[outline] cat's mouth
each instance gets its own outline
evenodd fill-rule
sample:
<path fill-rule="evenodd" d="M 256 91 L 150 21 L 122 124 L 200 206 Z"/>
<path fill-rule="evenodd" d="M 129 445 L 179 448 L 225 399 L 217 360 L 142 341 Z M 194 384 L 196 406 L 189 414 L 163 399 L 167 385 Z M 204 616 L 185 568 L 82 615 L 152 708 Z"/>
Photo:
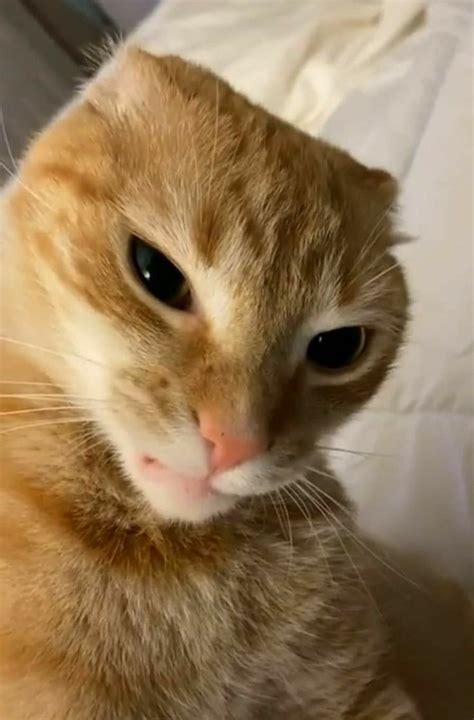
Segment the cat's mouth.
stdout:
<path fill-rule="evenodd" d="M 176 520 L 195 523 L 204 522 L 212 517 L 229 511 L 239 501 L 239 496 L 218 487 L 218 475 L 211 473 L 187 473 L 176 470 L 163 464 L 159 459 L 143 454 L 137 454 L 131 463 L 127 463 L 128 474 L 143 493 L 160 516 L 167 520 Z"/>
<path fill-rule="evenodd" d="M 212 474 L 210 473 L 200 475 L 183 473 L 178 472 L 164 465 L 159 459 L 151 457 L 147 455 L 140 455 L 137 460 L 138 469 L 149 482 L 160 484 L 172 483 L 176 490 L 191 501 L 204 499 L 211 495 L 215 495 L 218 491 L 212 486 Z"/>
<path fill-rule="evenodd" d="M 160 437 L 117 422 L 108 424 L 108 429 L 126 475 L 160 517 L 168 521 L 200 523 L 227 512 L 246 499 L 273 492 L 276 488 L 288 484 L 297 474 L 295 459 L 286 449 L 277 445 L 256 442 L 253 436 L 228 437 L 224 448 L 223 441 L 216 453 L 216 442 L 213 447 L 204 441 L 202 432 L 185 428 L 178 434 L 173 435 L 173 442 L 169 442 L 169 437 Z"/>
<path fill-rule="evenodd" d="M 275 488 L 288 482 L 289 476 L 293 477 L 295 473 L 288 468 L 277 468 L 270 455 L 265 454 L 234 467 L 221 471 L 204 470 L 184 471 L 166 465 L 158 458 L 140 452 L 136 452 L 124 458 L 127 473 L 136 487 L 138 487 L 159 515 L 166 520 L 201 523 L 229 511 L 245 498 L 266 494 L 275 490 Z"/>

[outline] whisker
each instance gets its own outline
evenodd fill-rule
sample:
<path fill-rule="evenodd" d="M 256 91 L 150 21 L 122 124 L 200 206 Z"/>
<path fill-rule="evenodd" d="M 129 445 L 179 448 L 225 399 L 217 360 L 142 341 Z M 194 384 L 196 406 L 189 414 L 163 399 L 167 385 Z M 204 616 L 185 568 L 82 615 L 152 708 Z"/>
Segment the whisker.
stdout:
<path fill-rule="evenodd" d="M 12 380 L 1 379 L 0 384 L 26 385 L 31 386 L 47 386 L 60 387 L 58 383 L 53 382 L 39 381 L 26 381 L 16 380 L 12 379 Z"/>
<path fill-rule="evenodd" d="M 384 229 L 382 226 L 385 221 L 396 207 L 396 202 L 392 202 L 388 207 L 381 215 L 369 234 L 363 246 L 362 251 L 359 256 L 358 261 L 359 265 L 363 261 L 370 250 L 381 236 Z"/>
<path fill-rule="evenodd" d="M 294 548 L 294 543 L 290 518 L 286 505 L 281 495 L 281 491 L 283 488 L 277 490 L 277 495 L 285 516 L 288 528 L 288 538 L 290 542 L 291 547 Z"/>
<path fill-rule="evenodd" d="M 13 155 L 11 145 L 8 136 L 5 123 L 4 112 L 2 107 L 0 107 L 0 123 L 2 128 L 2 132 L 5 144 L 9 158 L 15 171 L 18 172 L 18 165 Z"/>
<path fill-rule="evenodd" d="M 41 197 L 36 193 L 27 185 L 24 182 L 18 175 L 7 166 L 4 162 L 0 161 L 0 166 L 11 178 L 15 178 L 16 182 L 30 195 L 39 203 L 45 207 L 53 213 L 53 208 L 47 203 L 45 199 Z"/>
<path fill-rule="evenodd" d="M 276 504 L 274 496 L 272 492 L 269 496 L 273 506 L 278 519 L 279 524 L 283 535 L 285 536 L 287 533 L 282 522 L 282 518 L 281 518 L 279 506 Z"/>
<path fill-rule="evenodd" d="M 316 540 L 320 549 L 321 554 L 327 570 L 328 576 L 334 585 L 334 577 L 329 562 L 328 556 L 325 549 L 319 534 L 316 529 L 312 520 L 310 512 L 307 509 L 304 500 L 301 496 L 298 499 L 298 492 L 303 493 L 311 502 L 311 498 L 296 482 L 294 485 L 286 486 L 284 488 L 296 504 L 306 519 L 314 537 Z M 302 501 L 302 507 L 300 506 L 299 499 Z"/>
<path fill-rule="evenodd" d="M 58 393 L 0 393 L 0 398 L 8 398 L 36 400 L 37 399 L 56 399 L 64 401 L 69 398 L 93 402 L 105 403 L 106 399 L 95 398 L 91 398 L 78 394 L 56 392 Z"/>
<path fill-rule="evenodd" d="M 91 420 L 89 417 L 81 418 L 72 417 L 74 418 L 67 418 L 59 420 L 49 421 L 41 421 L 33 423 L 22 424 L 9 428 L 0 431 L 0 435 L 10 434 L 17 431 L 39 427 L 52 426 L 62 424 L 89 423 Z"/>
<path fill-rule="evenodd" d="M 391 265 L 380 272 L 361 285 L 361 289 L 365 289 L 372 285 L 386 275 L 394 270 L 399 267 L 399 264 L 396 262 Z"/>
<path fill-rule="evenodd" d="M 382 613 L 376 601 L 374 596 L 364 578 L 346 545 L 343 540 L 341 534 L 336 527 L 333 526 L 336 532 L 337 537 L 357 576 L 357 577 L 369 599 L 369 600 L 373 605 L 378 614 L 383 617 Z M 338 522 L 337 516 L 325 505 L 320 508 L 323 514 L 327 513 L 326 518 L 335 520 L 343 529 L 347 530 L 343 524 Z"/>
<path fill-rule="evenodd" d="M 388 454 L 377 453 L 369 451 L 346 449 L 347 448 L 325 446 L 321 445 L 315 445 L 316 449 L 321 451 L 345 453 L 358 456 L 364 457 L 387 458 L 394 459 L 395 456 Z"/>
<path fill-rule="evenodd" d="M 298 482 L 302 482 L 307 488 L 317 494 L 321 494 L 327 497 L 342 512 L 353 522 L 354 514 L 349 507 L 346 506 L 331 495 L 322 489 L 317 485 L 311 482 L 308 478 L 301 475 Z M 312 467 L 307 469 L 312 470 Z"/>
<path fill-rule="evenodd" d="M 333 480 L 335 479 L 334 474 L 320 470 L 319 468 L 307 466 L 305 469 L 314 473 L 322 477 L 324 477 Z"/>
<path fill-rule="evenodd" d="M 16 177 L 15 172 L 10 169 L 3 161 L 0 161 L 0 168 L 4 170 L 9 176 L 10 177 Z"/>
<path fill-rule="evenodd" d="M 39 350 L 46 353 L 65 358 L 76 358 L 92 364 L 99 367 L 105 367 L 104 365 L 90 358 L 75 353 L 65 352 L 61 352 L 50 349 L 36 344 L 5 336 L 0 336 L 0 340 L 32 349 Z"/>
<path fill-rule="evenodd" d="M 70 450 L 67 454 L 61 457 L 61 462 L 63 463 L 73 457 L 78 455 L 80 453 L 90 453 L 94 449 L 102 444 L 104 447 L 104 452 L 108 449 L 107 442 L 104 437 L 97 437 L 97 435 L 90 434 L 92 436 L 87 436 L 81 440 L 76 443 Z M 95 439 L 96 437 L 96 441 L 89 445 L 89 443 Z"/>
<path fill-rule="evenodd" d="M 355 265 L 355 267 L 361 267 L 370 251 L 376 244 L 382 235 L 384 231 L 383 223 L 390 214 L 396 205 L 394 202 L 380 217 L 369 234 L 358 255 Z M 386 255 L 386 249 L 371 261 L 366 270 L 370 270 L 380 259 Z M 358 279 L 358 275 L 356 274 L 351 277 L 349 281 L 349 287 L 354 286 Z"/>
<path fill-rule="evenodd" d="M 291 523 L 290 517 L 285 503 L 282 497 L 281 493 L 281 489 L 277 489 L 277 497 L 280 504 L 283 510 L 284 516 L 286 519 L 288 530 L 288 540 L 290 548 L 290 553 L 288 562 L 287 579 L 291 573 L 294 553 L 294 541 Z"/>
<path fill-rule="evenodd" d="M 62 411 L 69 410 L 67 411 L 80 410 L 86 410 L 90 409 L 86 406 L 61 405 L 57 406 L 53 406 L 36 408 L 30 408 L 18 410 L 6 411 L 0 411 L 0 417 L 5 417 L 17 415 L 22 415 L 40 413 L 45 412 Z"/>
<path fill-rule="evenodd" d="M 404 574 L 388 562 L 365 543 L 357 534 L 353 532 L 336 516 L 333 517 L 359 545 L 363 549 L 390 571 L 405 581 L 413 585 L 415 588 L 420 589 L 418 584 L 413 580 Z M 335 505 L 352 521 L 353 515 L 350 510 L 324 490 L 318 486 L 312 483 L 306 478 L 301 478 L 304 482 L 305 486 L 317 494 L 319 499 L 323 501 L 320 496 L 326 497 L 329 501 Z"/>
<path fill-rule="evenodd" d="M 346 545 L 338 528 L 331 522 L 334 521 L 346 532 L 351 534 L 343 523 L 340 523 L 337 517 L 321 498 L 312 497 L 315 505 L 332 526 L 336 534 L 337 539 L 349 561 L 362 587 L 379 615 L 382 615 L 379 607 L 374 597 Z"/>

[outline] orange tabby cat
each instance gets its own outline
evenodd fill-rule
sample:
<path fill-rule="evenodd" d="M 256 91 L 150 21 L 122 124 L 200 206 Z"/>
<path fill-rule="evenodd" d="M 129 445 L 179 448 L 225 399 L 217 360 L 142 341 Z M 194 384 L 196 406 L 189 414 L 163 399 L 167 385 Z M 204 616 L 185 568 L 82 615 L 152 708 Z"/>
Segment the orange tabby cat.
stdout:
<path fill-rule="evenodd" d="M 155 58 L 134 49 L 120 49 L 72 104 L 36 139 L 2 199 L 2 479 L 0 493 L 0 717 L 6 720 L 293 720 L 467 718 L 470 711 L 469 643 L 463 599 L 443 584 L 436 598 L 398 576 L 358 534 L 349 504 L 324 463 L 327 435 L 373 395 L 395 358 L 407 317 L 407 295 L 401 271 L 390 252 L 395 183 L 385 172 L 364 168 L 346 154 L 305 135 L 253 105 L 209 73 L 174 58 Z M 450 608 L 437 601 L 446 595 Z"/>

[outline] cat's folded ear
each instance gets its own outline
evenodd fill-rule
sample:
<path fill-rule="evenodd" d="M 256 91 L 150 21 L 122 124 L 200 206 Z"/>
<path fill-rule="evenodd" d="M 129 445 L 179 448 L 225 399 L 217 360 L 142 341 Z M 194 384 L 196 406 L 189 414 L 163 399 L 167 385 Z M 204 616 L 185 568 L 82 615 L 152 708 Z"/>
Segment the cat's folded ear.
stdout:
<path fill-rule="evenodd" d="M 103 61 L 96 74 L 87 84 L 84 88 L 84 93 L 87 99 L 98 108 L 120 115 L 142 107 L 153 93 L 159 92 L 160 86 L 159 58 L 138 48 L 123 44 L 113 48 L 112 52 L 106 57 L 102 56 Z"/>
<path fill-rule="evenodd" d="M 99 69 L 96 75 L 84 88 L 85 95 L 98 109 L 102 108 L 119 115 L 152 108 L 164 112 L 167 98 L 192 94 L 192 90 L 198 81 L 202 86 L 203 74 L 198 68 L 176 56 L 168 55 L 158 56 L 134 46 L 124 44 L 115 48 L 106 61 Z"/>
<path fill-rule="evenodd" d="M 362 194 L 371 194 L 374 199 L 381 203 L 389 205 L 395 202 L 398 192 L 398 186 L 397 182 L 393 176 L 385 170 L 378 168 L 370 168 L 358 161 L 347 152 L 332 145 L 328 145 L 329 154 L 332 167 L 342 175 L 354 189 L 359 191 Z"/>
<path fill-rule="evenodd" d="M 357 161 L 349 154 L 337 148 L 330 147 L 331 163 L 337 174 L 339 186 L 343 188 L 344 198 L 349 205 L 354 221 L 363 226 L 364 232 L 381 230 L 390 245 L 406 242 L 405 237 L 394 228 L 393 222 L 398 210 L 397 202 L 399 189 L 397 180 L 388 172 L 379 168 L 370 168 Z"/>

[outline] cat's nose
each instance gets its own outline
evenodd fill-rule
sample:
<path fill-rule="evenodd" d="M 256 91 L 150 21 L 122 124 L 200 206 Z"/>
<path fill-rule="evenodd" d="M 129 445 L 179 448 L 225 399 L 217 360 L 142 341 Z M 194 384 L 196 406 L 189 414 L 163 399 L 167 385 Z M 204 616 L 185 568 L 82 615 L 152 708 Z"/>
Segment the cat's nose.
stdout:
<path fill-rule="evenodd" d="M 222 471 L 240 464 L 262 454 L 267 450 L 268 444 L 264 438 L 255 434 L 237 434 L 228 430 L 225 425 L 210 413 L 204 411 L 199 414 L 199 425 L 201 436 L 210 444 L 210 463 L 212 472 Z"/>

